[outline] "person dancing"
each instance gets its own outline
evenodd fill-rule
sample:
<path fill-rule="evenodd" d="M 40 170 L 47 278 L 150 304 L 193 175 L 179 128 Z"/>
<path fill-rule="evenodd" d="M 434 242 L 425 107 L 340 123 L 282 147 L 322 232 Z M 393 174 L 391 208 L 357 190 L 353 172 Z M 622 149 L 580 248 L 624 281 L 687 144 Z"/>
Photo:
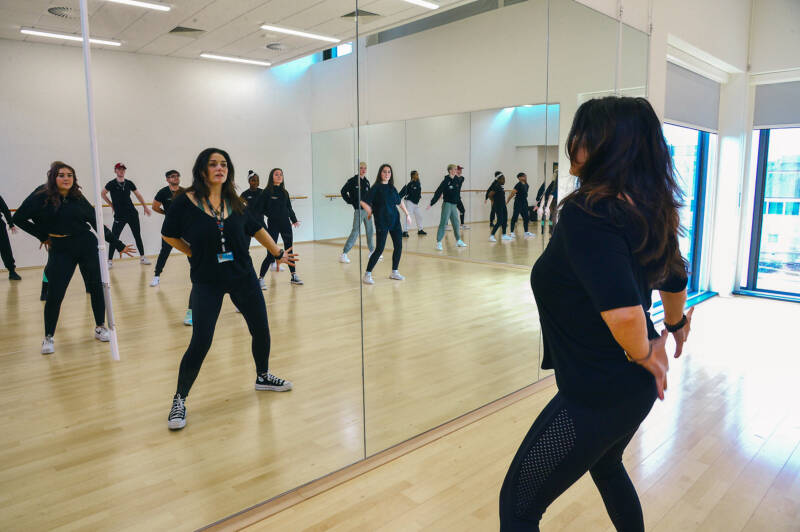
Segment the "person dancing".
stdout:
<path fill-rule="evenodd" d="M 456 241 L 457 247 L 468 247 L 461 238 L 460 231 L 460 224 L 457 206 L 460 199 L 460 192 L 462 181 L 456 177 L 457 164 L 449 164 L 447 168 L 447 174 L 437 188 L 431 201 L 427 209 L 429 209 L 442 197 L 443 201 L 439 225 L 437 233 L 437 242 L 434 249 L 441 251 L 443 249 L 442 242 L 448 221 L 452 227 Z"/>
<path fill-rule="evenodd" d="M 423 228 L 423 215 L 419 205 L 422 191 L 418 171 L 414 170 L 410 174 L 410 181 L 400 189 L 399 195 L 401 199 L 405 198 L 405 206 L 409 213 L 413 214 L 418 230 L 418 235 L 423 236 L 427 235 Z M 402 234 L 403 237 L 409 237 L 408 231 L 410 223 L 404 223 L 404 230 Z"/>
<path fill-rule="evenodd" d="M 268 182 L 263 192 L 252 206 L 253 212 L 259 216 L 267 216 L 267 232 L 276 243 L 280 235 L 286 248 L 293 248 L 293 235 L 292 228 L 301 225 L 292 208 L 290 196 L 285 187 L 283 170 L 279 168 L 275 168 L 270 171 Z M 274 256 L 268 253 L 260 266 L 259 283 L 262 290 L 267 288 L 264 278 L 270 265 L 276 262 Z M 296 273 L 295 266 L 290 264 L 289 269 L 291 273 L 290 284 L 302 286 L 303 282 Z"/>

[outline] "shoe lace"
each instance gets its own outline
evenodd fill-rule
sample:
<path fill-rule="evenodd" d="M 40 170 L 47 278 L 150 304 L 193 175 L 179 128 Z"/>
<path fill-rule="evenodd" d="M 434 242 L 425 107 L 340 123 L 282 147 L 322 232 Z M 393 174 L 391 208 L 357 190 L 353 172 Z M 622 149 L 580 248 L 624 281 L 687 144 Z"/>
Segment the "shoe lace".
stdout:
<path fill-rule="evenodd" d="M 277 377 L 268 372 L 260 375 L 261 379 L 262 379 L 272 384 L 279 385 L 277 386 L 281 386 L 284 384 L 284 380 Z"/>
<path fill-rule="evenodd" d="M 173 400 L 173 404 L 169 415 L 169 419 L 184 417 L 185 413 L 184 399 L 180 395 L 176 395 Z"/>

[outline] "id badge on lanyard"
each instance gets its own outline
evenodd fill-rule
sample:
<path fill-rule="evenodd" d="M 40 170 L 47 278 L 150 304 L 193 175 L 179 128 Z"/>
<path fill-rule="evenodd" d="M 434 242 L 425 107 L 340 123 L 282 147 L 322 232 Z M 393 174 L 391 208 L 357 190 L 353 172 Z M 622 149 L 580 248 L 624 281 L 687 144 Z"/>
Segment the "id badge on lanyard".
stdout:
<path fill-rule="evenodd" d="M 226 239 L 224 233 L 224 217 L 225 202 L 223 200 L 219 211 L 214 210 L 210 203 L 210 201 L 206 198 L 207 205 L 213 214 L 218 228 L 220 232 L 221 244 L 221 253 L 216 254 L 218 263 L 232 262 L 234 259 L 233 251 L 227 251 L 225 245 Z"/>

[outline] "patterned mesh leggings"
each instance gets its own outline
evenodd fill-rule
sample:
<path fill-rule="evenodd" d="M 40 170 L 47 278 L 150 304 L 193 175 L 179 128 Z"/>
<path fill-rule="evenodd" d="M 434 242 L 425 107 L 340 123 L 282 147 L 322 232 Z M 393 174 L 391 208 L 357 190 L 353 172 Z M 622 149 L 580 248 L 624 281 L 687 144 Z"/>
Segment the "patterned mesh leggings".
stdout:
<path fill-rule="evenodd" d="M 625 403 L 603 408 L 589 407 L 578 404 L 557 393 L 534 422 L 518 450 L 507 473 L 500 494 L 500 513 L 501 531 L 538 531 L 540 519 L 549 505 L 562 493 L 588 471 L 599 490 L 609 515 L 618 531 L 644 531 L 644 524 L 641 506 L 634 487 L 622 463 L 622 453 L 655 401 L 655 387 L 628 397 Z"/>

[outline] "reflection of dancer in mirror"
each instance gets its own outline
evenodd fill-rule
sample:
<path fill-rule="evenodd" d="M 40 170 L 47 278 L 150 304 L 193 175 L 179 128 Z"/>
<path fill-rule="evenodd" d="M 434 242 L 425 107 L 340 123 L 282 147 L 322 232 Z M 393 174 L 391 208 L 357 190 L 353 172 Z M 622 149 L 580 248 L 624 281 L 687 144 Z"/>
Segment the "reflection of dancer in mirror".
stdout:
<path fill-rule="evenodd" d="M 622 461 L 624 451 L 659 396 L 663 400 L 669 363 L 665 345 L 668 330 L 674 335 L 677 359 L 690 332 L 691 314 L 682 315 L 686 297 L 686 267 L 678 245 L 680 194 L 658 117 L 645 99 L 611 97 L 590 100 L 579 107 L 566 142 L 572 167 L 569 172 L 580 179 L 579 189 L 565 198 L 557 231 L 532 269 L 531 280 L 544 338 L 543 368 L 554 368 L 558 392 L 535 420 L 512 461 L 500 493 L 501 530 L 539 530 L 539 521 L 549 505 L 588 471 L 617 530 L 644 531 L 644 522 L 640 502 Z M 649 316 L 652 289 L 661 290 L 667 329 L 658 334 Z"/>
<path fill-rule="evenodd" d="M 252 338 L 251 346 L 257 372 L 255 390 L 286 391 L 292 389 L 292 384 L 271 374 L 269 370 L 270 335 L 266 308 L 249 252 L 250 237 L 255 237 L 279 262 L 293 264 L 297 257 L 291 249 L 281 250 L 235 192 L 233 163 L 225 150 L 209 147 L 198 155 L 193 168 L 193 182 L 186 192 L 175 199 L 167 214 L 162 229 L 162 238 L 189 257 L 191 266 L 193 325 L 191 341 L 180 363 L 177 388 L 168 418 L 168 428 L 181 429 L 186 425 L 186 411 L 185 400 L 199 372 L 204 359 L 210 348 L 224 295 L 229 294 L 233 303 L 242 313 Z"/>
<path fill-rule="evenodd" d="M 54 353 L 54 336 L 63 300 L 76 266 L 81 264 L 85 282 L 91 294 L 91 304 L 95 320 L 94 338 L 104 342 L 109 342 L 110 333 L 105 326 L 105 302 L 102 288 L 97 239 L 90 229 L 96 229 L 95 210 L 81 192 L 74 169 L 62 161 L 54 161 L 48 172 L 46 185 L 37 193 L 29 195 L 12 218 L 17 226 L 38 239 L 49 251 L 46 269 L 48 282 L 47 296 L 44 309 L 45 337 L 42 343 L 42 354 Z M 118 253 L 132 256 L 134 248 L 125 245 L 104 226 L 104 237 Z"/>
<path fill-rule="evenodd" d="M 531 220 L 532 220 L 538 224 L 543 215 L 543 212 L 541 208 L 542 202 L 546 186 L 546 177 L 537 191 L 534 205 L 532 208 Z M 542 220 L 541 225 L 542 229 L 541 230 L 542 234 L 544 234 L 544 223 Z"/>
<path fill-rule="evenodd" d="M 503 187 L 505 183 L 505 178 L 501 171 L 495 171 L 495 179 L 492 184 L 487 190 L 485 196 L 485 200 L 491 200 L 492 211 L 496 217 L 496 223 L 490 227 L 490 234 L 489 241 L 496 242 L 495 234 L 498 228 L 502 228 L 502 240 L 512 240 L 512 237 L 506 234 L 507 228 L 507 219 L 508 217 L 505 198 L 505 192 Z"/>
<path fill-rule="evenodd" d="M 400 189 L 399 195 L 401 199 L 405 198 L 405 205 L 408 212 L 413 214 L 418 230 L 418 235 L 423 236 L 427 234 L 423 228 L 423 216 L 419 204 L 421 197 L 421 185 L 418 172 L 414 169 L 410 174 L 410 181 Z M 402 234 L 403 237 L 408 237 L 409 223 L 404 223 L 404 230 Z"/>
<path fill-rule="evenodd" d="M 4 215 L 12 234 L 17 234 L 17 229 L 12 221 L 12 217 L 9 209 L 0 195 L 0 254 L 4 265 L 7 269 L 9 274 L 9 280 L 22 280 L 15 270 L 15 262 L 10 243 L 6 229 L 6 225 L 3 219 Z"/>
<path fill-rule="evenodd" d="M 383 163 L 380 168 L 375 182 L 365 198 L 360 203 L 361 207 L 366 211 L 368 216 L 374 218 L 377 237 L 376 247 L 369 259 L 363 280 L 364 284 L 373 284 L 372 271 L 385 247 L 387 236 L 391 235 L 393 244 L 392 263 L 392 271 L 389 278 L 395 280 L 403 280 L 404 276 L 399 273 L 398 269 L 402 253 L 402 235 L 397 206 L 404 212 L 406 225 L 411 223 L 411 218 L 393 183 L 393 173 L 392 168 L 389 164 Z"/>
<path fill-rule="evenodd" d="M 459 182 L 459 199 L 457 204 L 457 208 L 459 212 L 460 222 L 461 226 L 461 230 L 468 230 L 471 228 L 465 224 L 465 207 L 462 200 L 461 195 L 461 190 L 465 181 L 465 178 L 462 174 L 463 166 L 459 165 L 456 168 L 456 176 Z"/>
<path fill-rule="evenodd" d="M 534 237 L 535 235 L 529 231 L 529 207 L 527 201 L 529 186 L 527 182 L 527 175 L 521 172 L 517 174 L 518 182 L 512 190 L 506 203 L 506 205 L 514 198 L 513 212 L 510 227 L 511 232 L 510 236 L 515 238 L 515 227 L 518 216 L 522 216 L 525 237 Z"/>
<path fill-rule="evenodd" d="M 270 171 L 268 182 L 263 192 L 253 207 L 255 213 L 259 216 L 267 216 L 267 231 L 272 239 L 277 243 L 279 235 L 282 239 L 284 245 L 288 250 L 293 244 L 293 235 L 292 228 L 300 225 L 292 208 L 289 194 L 285 187 L 283 171 L 279 168 L 275 168 Z M 260 266 L 259 283 L 262 290 L 266 290 L 266 283 L 264 279 L 269 266 L 275 262 L 275 257 L 268 253 Z M 290 264 L 289 269 L 291 273 L 290 282 L 295 285 L 303 285 L 295 270 L 295 266 Z M 279 265 L 274 267 L 278 269 Z"/>
<path fill-rule="evenodd" d="M 152 262 L 145 256 L 138 213 L 130 197 L 131 191 L 143 206 L 143 210 L 146 216 L 150 216 L 151 212 L 140 193 L 132 181 L 125 179 L 126 166 L 122 163 L 118 163 L 114 166 L 116 177 L 107 183 L 101 193 L 103 200 L 112 207 L 114 218 L 112 229 L 115 238 L 119 238 L 125 226 L 129 225 L 140 255 L 140 263 L 148 266 Z M 108 255 L 108 268 L 112 267 L 114 249 L 110 247 Z"/>
<path fill-rule="evenodd" d="M 558 189 L 557 170 L 554 176 L 554 178 L 548 186 L 545 192 L 543 207 L 543 215 L 548 218 L 550 223 L 549 232 L 552 235 L 556 221 L 557 223 L 558 205 L 557 197 L 558 195 Z"/>
<path fill-rule="evenodd" d="M 262 190 L 259 188 L 260 180 L 259 176 L 252 169 L 248 173 L 248 182 L 249 188 L 241 193 L 240 197 L 244 200 L 247 205 L 249 205 L 255 201 L 257 197 L 261 194 Z"/>
<path fill-rule="evenodd" d="M 437 232 L 437 242 L 435 248 L 441 251 L 446 226 L 449 221 L 453 229 L 454 235 L 457 241 L 456 244 L 459 247 L 468 247 L 461 239 L 460 232 L 460 226 L 457 205 L 460 198 L 461 181 L 456 177 L 457 165 L 453 164 L 449 164 L 447 168 L 447 174 L 436 190 L 430 204 L 426 209 L 430 209 L 442 196 L 443 201 L 439 224 Z"/>
<path fill-rule="evenodd" d="M 152 206 L 154 211 L 160 214 L 165 215 L 176 196 L 184 191 L 180 184 L 180 173 L 176 170 L 170 170 L 165 173 L 167 185 L 159 190 L 156 194 Z M 155 264 L 154 276 L 150 284 L 151 288 L 159 285 L 160 281 L 160 275 L 173 248 L 167 242 L 162 240 L 161 250 Z"/>
<path fill-rule="evenodd" d="M 373 232 L 373 223 L 359 204 L 359 201 L 367 196 L 370 186 L 368 179 L 366 178 L 367 166 L 365 162 L 359 162 L 359 173 L 348 180 L 340 191 L 344 201 L 354 208 L 354 215 L 352 229 L 346 242 L 339 260 L 343 263 L 349 263 L 350 261 L 347 254 L 359 239 L 359 226 L 363 222 L 367 238 L 368 247 L 371 255 L 375 248 Z"/>

